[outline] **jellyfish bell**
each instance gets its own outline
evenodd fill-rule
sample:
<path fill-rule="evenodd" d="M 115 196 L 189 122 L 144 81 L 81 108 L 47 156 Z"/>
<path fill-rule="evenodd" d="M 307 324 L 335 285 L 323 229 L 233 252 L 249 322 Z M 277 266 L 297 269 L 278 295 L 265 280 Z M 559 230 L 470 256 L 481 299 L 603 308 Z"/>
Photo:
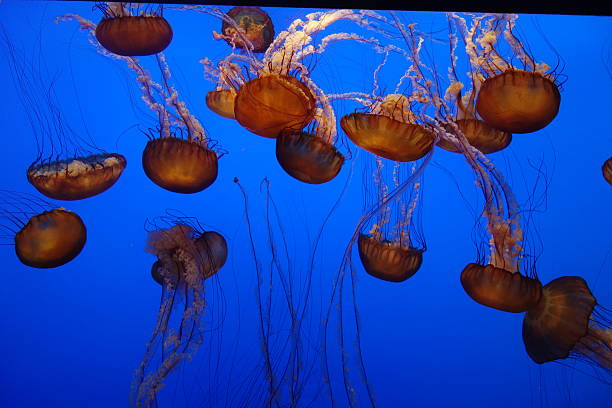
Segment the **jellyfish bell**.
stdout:
<path fill-rule="evenodd" d="M 79 200 L 97 195 L 112 187 L 119 178 L 127 164 L 125 157 L 115 153 L 100 153 L 84 156 L 63 160 L 36 162 L 27 169 L 27 179 L 39 192 L 50 198 L 60 200 Z"/>
<path fill-rule="evenodd" d="M 523 340 L 527 353 L 534 362 L 541 364 L 551 361 L 568 358 L 572 355 L 586 357 L 607 370 L 612 370 L 612 333 L 610 327 L 610 320 L 606 318 L 599 319 L 600 314 L 597 310 L 597 302 L 584 279 L 574 276 L 563 276 L 552 281 L 543 287 L 541 301 L 526 313 L 523 323 Z"/>
<path fill-rule="evenodd" d="M 276 156 L 279 163 L 286 172 L 293 177 L 303 182 L 311 184 L 320 184 L 328 182 L 337 176 L 345 160 L 343 155 L 338 151 L 334 145 L 308 132 L 302 131 L 292 131 L 284 130 L 276 140 Z"/>
<path fill-rule="evenodd" d="M 3 245 L 12 245 L 19 260 L 25 265 L 43 269 L 59 267 L 71 261 L 82 251 L 87 239 L 87 230 L 81 218 L 75 213 L 60 207 L 35 195 L 4 190 L 0 190 L 0 240 Z"/>
<path fill-rule="evenodd" d="M 228 11 L 227 17 L 232 20 L 234 24 L 223 19 L 222 26 L 222 36 L 229 45 L 244 49 L 249 48 L 249 45 L 245 43 L 244 39 L 248 40 L 252 46 L 252 52 L 259 53 L 265 52 L 268 47 L 274 39 L 274 27 L 271 19 L 265 11 L 257 7 L 241 6 L 237 6 Z"/>
<path fill-rule="evenodd" d="M 602 166 L 602 172 L 603 176 L 607 182 L 611 185 L 612 185 L 612 157 L 608 159 L 607 159 Z"/>
<path fill-rule="evenodd" d="M 494 128 L 511 133 L 530 133 L 541 129 L 548 125 L 556 116 L 559 109 L 561 97 L 557 85 L 548 77 L 538 72 L 533 72 L 517 69 L 509 69 L 502 73 L 486 79 L 479 90 L 476 102 L 476 110 L 485 122 Z"/>
<path fill-rule="evenodd" d="M 479 150 L 483 153 L 488 154 L 500 151 L 506 148 L 512 142 L 512 134 L 492 127 L 485 122 L 475 118 L 464 118 L 453 121 L 457 127 L 463 134 L 470 144 L 472 146 Z M 460 153 L 461 151 L 455 144 L 441 137 L 436 145 L 444 150 L 455 153 Z M 450 129 L 451 133 L 455 130 Z"/>
<path fill-rule="evenodd" d="M 528 277 L 499 268 L 489 264 L 485 266 L 471 262 L 463 270 L 461 274 L 461 284 L 468 295 L 479 304 L 502 311 L 517 313 L 525 312 L 535 306 L 541 298 L 542 286 L 539 280 Z"/>
<path fill-rule="evenodd" d="M 358 249 L 360 258 L 367 273 L 379 279 L 391 282 L 403 282 L 415 274 L 422 264 L 422 260 L 423 250 L 405 245 L 389 242 L 381 241 L 372 235 L 360 234 L 358 240 Z"/>
<path fill-rule="evenodd" d="M 419 124 L 410 122 L 407 118 L 410 114 L 404 110 L 408 100 L 404 95 L 390 94 L 385 97 L 384 102 L 375 107 L 372 113 L 353 113 L 342 117 L 340 124 L 347 136 L 356 144 L 365 150 L 384 158 L 395 161 L 402 162 L 414 161 L 424 157 L 433 146 L 434 138 L 433 134 Z"/>
<path fill-rule="evenodd" d="M 309 87 L 296 78 L 290 75 L 268 74 L 248 81 L 240 87 L 235 98 L 234 113 L 236 120 L 244 127 L 254 133 L 267 138 L 275 138 L 283 131 L 300 131 L 313 120 L 316 103 L 316 99 Z"/>
<path fill-rule="evenodd" d="M 206 104 L 212 111 L 221 116 L 230 119 L 235 119 L 234 109 L 236 94 L 235 90 L 227 89 L 221 89 L 219 90 L 214 90 L 207 93 L 206 98 Z"/>
<path fill-rule="evenodd" d="M 203 273 L 207 279 L 208 278 L 216 273 L 225 265 L 228 254 L 228 249 L 226 240 L 220 233 L 213 231 L 205 231 L 194 241 L 199 250 L 203 265 Z"/>
<path fill-rule="evenodd" d="M 198 261 L 203 265 L 201 269 L 205 280 L 210 277 L 223 267 L 226 261 L 228 253 L 226 241 L 222 235 L 214 231 L 205 231 L 197 238 L 194 241 L 198 255 Z M 174 289 L 179 283 L 179 279 L 185 279 L 185 276 L 181 276 L 181 264 L 175 261 L 162 260 L 156 260 L 151 267 L 151 275 L 154 280 L 162 286 Z"/>
<path fill-rule="evenodd" d="M 169 23 L 161 14 L 161 6 L 155 11 L 144 10 L 139 14 L 140 6 L 128 6 L 124 3 L 113 3 L 99 8 L 104 12 L 104 16 L 95 29 L 95 36 L 101 45 L 107 50 L 115 54 L 123 56 L 144 56 L 156 54 L 167 48 L 173 37 L 173 32 Z"/>
<path fill-rule="evenodd" d="M 14 237 L 15 251 L 20 261 L 25 265 L 37 268 L 53 268 L 64 265 L 72 260 L 80 253 L 84 246 L 87 238 L 86 228 L 82 220 L 76 213 L 60 208 L 44 212 L 30 218 L 28 222 Z"/>
<path fill-rule="evenodd" d="M 189 140 L 173 136 L 166 136 L 153 139 L 148 142 L 142 154 L 142 163 L 145 173 L 155 184 L 169 191 L 186 194 L 196 193 L 208 187 L 216 180 L 218 173 L 218 158 L 216 152 L 208 148 L 206 144 L 196 140 Z"/>

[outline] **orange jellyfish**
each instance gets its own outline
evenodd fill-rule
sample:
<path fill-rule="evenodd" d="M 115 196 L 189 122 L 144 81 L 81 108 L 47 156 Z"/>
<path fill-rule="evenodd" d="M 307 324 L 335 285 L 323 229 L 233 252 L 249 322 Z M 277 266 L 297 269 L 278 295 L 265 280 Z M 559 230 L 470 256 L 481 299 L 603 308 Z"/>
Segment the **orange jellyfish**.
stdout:
<path fill-rule="evenodd" d="M 563 276 L 552 281 L 543 287 L 540 301 L 526 313 L 523 323 L 523 340 L 527 353 L 533 361 L 539 364 L 572 357 L 585 359 L 606 370 L 608 374 L 612 374 L 612 331 L 611 327 L 612 320 L 608 310 L 599 306 L 584 279 L 574 276 Z"/>
<path fill-rule="evenodd" d="M 78 200 L 94 196 L 105 191 L 115 184 L 125 168 L 127 163 L 124 156 L 114 153 L 94 153 L 86 156 L 76 155 L 76 157 L 59 160 L 38 160 L 27 168 L 27 179 L 38 191 L 50 198 L 60 200 Z"/>
<path fill-rule="evenodd" d="M 267 13 L 258 7 L 238 6 L 228 11 L 222 23 L 222 34 L 212 33 L 216 39 L 222 38 L 231 46 L 243 49 L 250 49 L 252 52 L 259 53 L 265 52 L 275 37 L 274 27 L 271 19 Z"/>
<path fill-rule="evenodd" d="M 82 250 L 85 244 L 87 237 L 86 227 L 79 215 L 63 208 L 54 208 L 55 206 L 32 195 L 6 191 L 0 191 L 1 206 L 0 211 L 0 216 L 3 220 L 2 230 L 7 237 L 12 236 L 16 255 L 23 264 L 31 267 L 44 269 L 59 267 L 73 260 Z"/>
<path fill-rule="evenodd" d="M 164 227 L 154 224 L 148 234 L 146 251 L 158 257 L 151 269 L 152 276 L 162 287 L 162 297 L 156 324 L 142 361 L 137 370 L 131 386 L 131 404 L 136 407 L 150 407 L 155 402 L 158 391 L 162 388 L 164 380 L 183 360 L 188 359 L 197 352 L 203 336 L 201 323 L 207 304 L 205 293 L 205 281 L 217 273 L 225 264 L 228 254 L 227 243 L 222 235 L 213 231 L 204 231 L 195 218 L 169 216 L 160 218 Z M 155 360 L 161 354 L 161 361 L 156 365 Z"/>
<path fill-rule="evenodd" d="M 239 62 L 244 62 L 245 56 L 232 53 L 215 65 L 209 58 L 204 58 L 200 61 L 204 67 L 204 74 L 207 79 L 216 83 L 216 88 L 206 94 L 206 103 L 207 107 L 220 116 L 230 119 L 235 119 L 234 108 L 237 91 L 245 82 Z"/>
<path fill-rule="evenodd" d="M 418 59 L 418 51 L 414 52 L 417 59 L 407 58 L 409 62 L 408 68 L 400 78 L 393 92 L 382 97 L 377 95 L 379 87 L 378 75 L 388 61 L 391 52 L 407 54 L 401 49 L 385 47 L 373 41 L 374 50 L 384 54 L 384 58 L 374 71 L 374 89 L 370 94 L 354 92 L 336 95 L 334 98 L 352 100 L 366 107 L 367 113 L 357 112 L 342 116 L 340 123 L 342 128 L 350 140 L 363 149 L 380 157 L 399 162 L 416 161 L 425 156 L 433 147 L 435 136 L 428 128 L 425 112 L 431 104 L 431 100 L 427 99 L 421 89 L 424 85 L 419 82 L 414 73 Z M 381 16 L 377 16 L 381 21 L 391 24 L 387 19 Z M 409 85 L 404 84 L 408 78 L 412 78 Z"/>
<path fill-rule="evenodd" d="M 162 79 L 162 84 L 155 82 L 148 71 L 143 68 L 135 57 L 121 56 L 106 52 L 94 39 L 95 24 L 77 15 L 66 15 L 60 19 L 78 21 L 83 30 L 87 31 L 98 52 L 106 56 L 123 61 L 137 74 L 136 80 L 140 85 L 143 101 L 158 115 L 158 123 L 156 131 L 148 131 L 149 140 L 143 152 L 142 163 L 145 173 L 155 184 L 169 191 L 187 194 L 199 192 L 210 186 L 216 180 L 218 173 L 218 155 L 212 148 L 202 124 L 190 112 L 183 101 L 179 100 L 178 92 L 171 83 L 171 72 L 162 52 L 155 55 Z"/>
<path fill-rule="evenodd" d="M 372 153 L 390 160 L 401 162 L 414 161 L 423 157 L 433 147 L 434 135 L 425 127 L 417 121 L 417 115 L 412 113 L 410 99 L 403 94 L 389 94 L 382 101 L 373 103 L 370 108 L 370 113 L 352 113 L 341 118 L 341 126 L 349 138 L 360 147 Z"/>
<path fill-rule="evenodd" d="M 84 130 L 82 135 L 77 132 L 65 121 L 63 108 L 56 99 L 53 87 L 55 82 L 44 76 L 42 70 L 36 69 L 36 65 L 26 60 L 10 42 L 7 36 L 3 37 L 8 49 L 8 56 L 15 82 L 19 89 L 24 101 L 34 101 L 30 103 L 23 103 L 23 108 L 30 118 L 36 118 L 31 124 L 37 145 L 37 157 L 26 170 L 27 179 L 31 185 L 48 198 L 68 201 L 85 199 L 99 194 L 107 190 L 116 183 L 127 165 L 126 158 L 120 154 L 107 152 L 97 146 L 89 134 Z"/>
<path fill-rule="evenodd" d="M 463 84 L 457 79 L 453 66 L 452 71 L 455 76 L 454 81 L 447 89 L 446 99 L 454 101 L 453 106 L 456 106 L 457 112 L 448 120 L 453 122 L 455 127 L 447 125 L 451 134 L 456 127 L 464 136 L 469 144 L 483 153 L 488 154 L 500 151 L 508 147 L 512 140 L 512 134 L 502 130 L 496 129 L 477 117 L 475 110 L 474 96 L 475 94 L 473 89 L 468 90 L 464 98 L 461 94 Z M 461 148 L 447 138 L 441 137 L 436 145 L 441 148 L 450 152 L 457 153 L 462 153 Z"/>
<path fill-rule="evenodd" d="M 485 122 L 492 127 L 508 133 L 530 133 L 541 129 L 548 125 L 557 115 L 561 99 L 559 91 L 558 74 L 546 64 L 536 62 L 513 32 L 518 16 L 513 14 L 487 15 L 472 17 L 473 21 L 469 28 L 465 19 L 451 12 L 449 19 L 458 29 L 463 39 L 469 60 L 474 86 L 477 91 L 476 111 Z M 498 50 L 502 48 L 496 44 L 499 38 L 503 38 L 513 54 L 505 58 Z M 521 62 L 519 67 L 513 65 L 514 60 Z"/>
<path fill-rule="evenodd" d="M 97 7 L 103 12 L 104 16 L 95 29 L 95 37 L 105 49 L 115 54 L 123 56 L 144 56 L 156 54 L 167 48 L 173 37 L 172 27 L 162 15 L 163 6 L 152 9 L 150 5 L 139 5 L 132 3 L 113 2 L 108 4 L 103 3 Z"/>
<path fill-rule="evenodd" d="M 487 260 L 481 258 L 475 263 L 469 263 L 461 273 L 461 283 L 466 293 L 476 302 L 494 309 L 515 313 L 525 312 L 539 302 L 541 294 L 541 285 L 533 270 L 528 276 L 520 273 L 521 261 L 523 257 L 523 236 L 518 207 L 513 193 L 503 176 L 481 151 L 473 148 L 457 124 L 442 121 L 434 128 L 440 139 L 454 140 L 455 145 L 462 153 L 473 170 L 479 187 L 482 191 L 484 198 L 483 216 L 486 220 L 486 232 L 489 237 L 489 256 Z"/>
<path fill-rule="evenodd" d="M 367 221 L 359 235 L 357 243 L 359 255 L 365 270 L 369 274 L 379 279 L 391 282 L 403 282 L 415 274 L 421 266 L 424 252 L 426 248 L 418 212 L 422 185 L 422 179 L 416 179 L 409 188 L 395 198 L 395 200 L 386 204 L 384 210 L 376 213 Z M 375 202 L 366 203 L 367 208 L 374 206 L 378 203 L 384 203 L 390 191 L 399 187 L 400 180 L 407 180 L 417 169 L 416 163 L 408 165 L 397 162 L 393 163 L 391 172 L 381 159 L 377 158 L 373 178 L 375 191 Z M 368 230 L 367 225 L 372 225 Z"/>
<path fill-rule="evenodd" d="M 602 166 L 602 172 L 603 176 L 607 182 L 611 185 L 612 185 L 612 157 L 608 159 L 607 159 Z"/>

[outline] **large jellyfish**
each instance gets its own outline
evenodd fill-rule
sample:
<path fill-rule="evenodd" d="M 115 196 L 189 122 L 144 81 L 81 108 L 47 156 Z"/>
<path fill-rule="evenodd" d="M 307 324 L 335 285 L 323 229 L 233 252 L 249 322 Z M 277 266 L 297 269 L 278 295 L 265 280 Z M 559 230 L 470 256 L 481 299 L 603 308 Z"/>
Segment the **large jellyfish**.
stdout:
<path fill-rule="evenodd" d="M 612 317 L 610 311 L 600 306 L 590 290 L 585 280 L 575 276 L 563 276 L 553 280 L 543 287 L 540 301 L 526 313 L 523 323 L 523 340 L 527 352 L 531 359 L 538 364 L 573 357 L 585 360 L 602 368 L 607 375 L 609 380 L 612 379 Z"/>
<path fill-rule="evenodd" d="M 541 129 L 548 125 L 557 115 L 561 98 L 559 91 L 558 74 L 545 63 L 537 63 L 514 33 L 517 15 L 511 14 L 471 16 L 470 28 L 464 17 L 449 13 L 450 24 L 455 26 L 465 43 L 465 49 L 469 59 L 470 73 L 474 88 L 472 92 L 477 94 L 475 105 L 476 111 L 485 122 L 492 127 L 508 133 L 530 133 Z M 503 46 L 508 47 L 508 56 L 504 56 Z M 514 65 L 515 61 L 519 61 L 520 67 Z M 504 42 L 497 42 L 502 35 Z"/>
<path fill-rule="evenodd" d="M 134 3 L 116 2 L 100 3 L 96 6 L 104 13 L 104 17 L 98 24 L 95 30 L 95 35 L 100 44 L 107 50 L 115 54 L 123 56 L 143 56 L 155 54 L 164 50 L 171 42 L 173 35 L 172 27 L 162 15 L 163 9 L 162 5 L 153 6 Z"/>
<path fill-rule="evenodd" d="M 148 232 L 146 251 L 158 257 L 151 267 L 151 276 L 162 286 L 162 297 L 157 319 L 151 338 L 147 344 L 145 354 L 132 382 L 131 393 L 131 404 L 136 407 L 147 407 L 155 406 L 156 396 L 163 386 L 163 381 L 184 359 L 196 353 L 203 339 L 201 322 L 206 309 L 205 280 L 217 273 L 226 262 L 228 251 L 227 244 L 223 236 L 217 232 L 204 230 L 194 217 L 162 217 L 163 226 L 152 223 L 153 228 Z"/>
<path fill-rule="evenodd" d="M 36 141 L 38 153 L 36 158 L 27 169 L 26 174 L 28 182 L 46 197 L 58 200 L 79 200 L 97 195 L 109 189 L 120 177 L 127 164 L 125 157 L 116 153 L 109 153 L 98 147 L 86 129 L 80 135 L 65 119 L 63 109 L 57 100 L 54 90 L 54 81 L 44 75 L 44 68 L 25 59 L 15 47 L 2 28 L 0 34 L 4 46 L 6 46 L 8 59 L 15 82 L 19 89 L 23 108 L 29 118 L 32 131 Z"/>
<path fill-rule="evenodd" d="M 87 237 L 87 230 L 79 215 L 30 194 L 0 190 L 0 214 L 3 243 L 14 245 L 15 252 L 20 261 L 25 265 L 37 268 L 53 268 L 61 266 L 71 261 L 83 250 Z"/>
<path fill-rule="evenodd" d="M 162 84 L 155 82 L 147 70 L 142 67 L 136 58 L 116 55 L 108 52 L 101 47 L 94 36 L 96 26 L 91 22 L 77 15 L 66 15 L 59 19 L 76 19 L 89 34 L 89 40 L 101 54 L 127 63 L 128 67 L 137 73 L 137 81 L 142 92 L 142 99 L 158 116 L 158 126 L 155 132 L 151 131 L 148 135 L 150 139 L 143 152 L 142 161 L 144 171 L 153 182 L 163 188 L 173 192 L 189 194 L 201 191 L 208 187 L 216 180 L 218 173 L 218 155 L 213 149 L 213 143 L 209 140 L 203 127 L 196 117 L 191 114 L 183 101 L 179 100 L 178 93 L 171 83 L 171 73 L 163 53 L 156 54 L 156 58 L 162 79 Z"/>

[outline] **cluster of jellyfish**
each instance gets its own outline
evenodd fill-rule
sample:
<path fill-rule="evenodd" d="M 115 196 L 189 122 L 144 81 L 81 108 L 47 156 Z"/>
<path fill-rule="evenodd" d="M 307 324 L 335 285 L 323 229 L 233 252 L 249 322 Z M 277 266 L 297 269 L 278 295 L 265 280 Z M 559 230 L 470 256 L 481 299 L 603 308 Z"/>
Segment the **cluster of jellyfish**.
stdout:
<path fill-rule="evenodd" d="M 326 356 L 328 320 L 338 308 L 338 337 L 343 343 L 349 326 L 359 331 L 357 302 L 350 306 L 356 321 L 350 325 L 343 321 L 347 290 L 354 293 L 352 253 L 356 247 L 365 273 L 391 283 L 404 282 L 418 272 L 427 251 L 420 216 L 425 173 L 436 148 L 463 155 L 483 195 L 487 257 L 484 253 L 462 270 L 459 281 L 468 295 L 481 305 L 509 313 L 525 313 L 522 337 L 528 356 L 538 364 L 573 357 L 584 359 L 610 374 L 612 367 L 612 335 L 609 312 L 598 303 L 583 278 L 563 275 L 543 286 L 533 269 L 522 269 L 524 240 L 519 207 L 508 183 L 487 155 L 507 148 L 514 134 L 532 133 L 546 127 L 557 115 L 561 100 L 559 75 L 546 64 L 537 62 L 515 35 L 516 15 L 448 15 L 450 50 L 448 78 L 434 70 L 424 51 L 430 38 L 412 25 L 403 24 L 392 12 L 389 17 L 367 10 L 336 10 L 313 13 L 277 33 L 269 15 L 258 7 L 235 7 L 226 13 L 207 6 L 174 6 L 176 10 L 205 13 L 219 19 L 221 29 L 212 38 L 228 42 L 228 56 L 217 61 L 202 58 L 205 77 L 215 83 L 204 103 L 216 114 L 235 121 L 254 135 L 276 140 L 276 160 L 291 177 L 308 184 L 323 184 L 337 177 L 346 159 L 337 146 L 337 124 L 333 101 L 354 101 L 364 109 L 340 117 L 339 125 L 349 140 L 369 154 L 369 192 L 364 213 L 356 226 L 334 281 L 332 297 L 324 319 L 322 340 L 323 372 L 333 398 Z M 98 6 L 104 15 L 97 25 L 74 13 L 58 17 L 57 21 L 76 21 L 96 51 L 105 57 L 124 62 L 134 73 L 145 104 L 157 117 L 142 153 L 142 166 L 147 177 L 158 186 L 174 193 L 193 194 L 205 190 L 217 180 L 219 161 L 224 152 L 180 99 L 163 51 L 172 44 L 173 30 L 161 7 L 111 2 Z M 155 407 L 157 395 L 168 375 L 202 343 L 201 321 L 206 309 L 204 281 L 222 268 L 228 256 L 228 246 L 222 234 L 204 229 L 194 217 L 165 217 L 151 223 L 145 250 L 158 258 L 151 267 L 152 278 L 161 285 L 162 297 L 158 318 L 132 385 L 131 402 L 135 407 Z M 30 113 L 41 119 L 36 134 L 39 153 L 26 172 L 28 182 L 47 199 L 62 201 L 87 200 L 111 188 L 126 167 L 126 158 L 117 153 L 109 153 L 60 124 L 55 110 L 32 104 Z M 10 221 L 3 230 L 13 236 L 16 255 L 23 264 L 37 268 L 56 268 L 74 259 L 84 248 L 87 236 L 85 224 L 77 214 L 34 195 L 2 191 L 2 215 Z M 374 75 L 374 91 L 328 94 L 312 80 L 308 59 L 325 52 L 330 43 L 354 40 L 384 56 Z M 394 92 L 382 96 L 376 80 L 390 54 L 403 56 L 407 67 Z M 359 382 L 355 380 L 342 353 L 344 385 L 350 407 L 357 405 L 354 388 L 365 387 L 370 405 L 376 405 L 360 353 L 357 357 Z M 39 84 L 34 70 L 11 49 L 10 63 L 28 101 Z M 341 19 L 373 32 L 372 38 L 341 32 L 320 35 Z M 269 406 L 283 394 L 262 336 L 270 389 Z M 160 81 L 140 64 L 139 57 L 155 58 Z M 612 157 L 602 165 L 603 176 L 612 186 Z M 470 68 L 465 78 L 457 72 L 460 60 Z"/>

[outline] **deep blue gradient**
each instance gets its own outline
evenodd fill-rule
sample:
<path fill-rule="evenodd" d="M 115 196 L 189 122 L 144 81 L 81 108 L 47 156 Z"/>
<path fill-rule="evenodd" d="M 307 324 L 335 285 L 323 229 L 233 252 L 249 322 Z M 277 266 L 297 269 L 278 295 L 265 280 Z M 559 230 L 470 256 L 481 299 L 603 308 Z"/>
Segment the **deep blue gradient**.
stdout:
<path fill-rule="evenodd" d="M 53 23 L 56 16 L 75 12 L 97 23 L 102 14 L 90 3 L 7 2 L 0 4 L 0 21 L 17 50 L 27 61 L 40 61 L 46 80 L 55 79 L 53 87 L 65 123 L 80 135 L 90 134 L 99 147 L 126 155 L 129 165 L 116 185 L 97 197 L 59 204 L 80 214 L 88 228 L 88 240 L 82 253 L 71 263 L 52 270 L 36 270 L 20 264 L 11 245 L 0 246 L 0 408 L 58 407 L 128 407 L 129 386 L 150 335 L 159 306 L 160 288 L 149 276 L 154 257 L 144 251 L 146 222 L 172 208 L 199 219 L 204 227 L 223 233 L 229 244 L 229 261 L 207 287 L 210 310 L 205 319 L 207 334 L 199 352 L 172 374 L 159 396 L 160 407 L 236 407 L 250 391 L 247 380 L 264 381 L 255 294 L 258 285 L 240 191 L 232 180 L 237 176 L 249 196 L 253 234 L 264 270 L 268 262 L 262 181 L 267 176 L 285 233 L 296 283 L 313 273 L 312 310 L 304 320 L 304 342 L 308 344 L 314 372 L 308 380 L 314 390 L 321 382 L 319 355 L 321 311 L 328 309 L 331 286 L 346 245 L 364 208 L 363 171 L 368 153 L 351 146 L 352 155 L 337 178 L 323 186 L 306 185 L 288 176 L 275 160 L 274 141 L 251 134 L 233 121 L 219 117 L 206 108 L 204 97 L 215 85 L 205 80 L 199 59 L 221 60 L 230 51 L 226 43 L 212 39 L 211 30 L 220 31 L 220 21 L 201 13 L 165 10 L 175 35 L 166 53 L 181 98 L 228 154 L 219 160 L 219 178 L 210 188 L 190 196 L 162 190 L 145 177 L 140 160 L 147 138 L 140 131 L 155 126 L 154 117 L 141 100 L 134 76 L 123 64 L 97 54 L 75 22 Z M 574 361 L 538 366 L 526 355 L 521 337 L 522 316 L 492 310 L 475 303 L 464 293 L 458 278 L 463 267 L 476 259 L 475 229 L 483 198 L 463 157 L 437 149 L 425 174 L 422 223 L 427 243 L 422 269 L 406 282 L 394 284 L 377 280 L 365 273 L 354 250 L 357 297 L 362 326 L 362 350 L 371 383 L 380 407 L 610 407 L 612 388 L 595 378 L 589 367 Z M 612 153 L 612 17 L 520 15 L 517 27 L 537 59 L 559 66 L 564 78 L 560 114 L 547 128 L 531 134 L 517 135 L 508 149 L 489 156 L 506 177 L 527 215 L 530 254 L 537 256 L 536 269 L 543 283 L 564 274 L 585 277 L 599 303 L 612 308 L 612 187 L 602 178 L 600 166 Z M 25 171 L 38 152 L 31 128 L 39 125 L 27 118 L 2 44 L 0 68 L 2 78 L 0 188 L 38 194 L 25 178 Z M 313 61 L 313 80 L 326 92 L 371 91 L 373 71 L 381 59 L 365 45 L 339 42 Z M 402 22 L 415 22 L 435 39 L 433 56 L 443 74 L 448 64 L 447 21 L 443 13 L 399 12 Z M 340 382 L 335 321 L 330 323 L 330 365 L 340 407 L 346 406 Z M 313 10 L 267 8 L 278 32 Z M 307 264 L 318 230 L 348 181 L 348 189 L 320 237 L 314 270 Z M 406 63 L 397 57 L 381 75 L 381 86 L 392 90 Z M 348 103 L 334 104 L 338 118 L 357 107 Z M 356 31 L 354 24 L 340 22 L 328 31 Z M 273 298 L 278 311 L 285 310 L 280 289 Z M 154 73 L 153 57 L 144 57 L 141 62 Z M 279 312 L 270 318 L 281 325 L 287 312 Z M 345 352 L 354 357 L 354 341 L 349 338 Z M 324 392 L 313 406 L 328 406 Z M 279 354 L 283 342 L 270 342 Z"/>

